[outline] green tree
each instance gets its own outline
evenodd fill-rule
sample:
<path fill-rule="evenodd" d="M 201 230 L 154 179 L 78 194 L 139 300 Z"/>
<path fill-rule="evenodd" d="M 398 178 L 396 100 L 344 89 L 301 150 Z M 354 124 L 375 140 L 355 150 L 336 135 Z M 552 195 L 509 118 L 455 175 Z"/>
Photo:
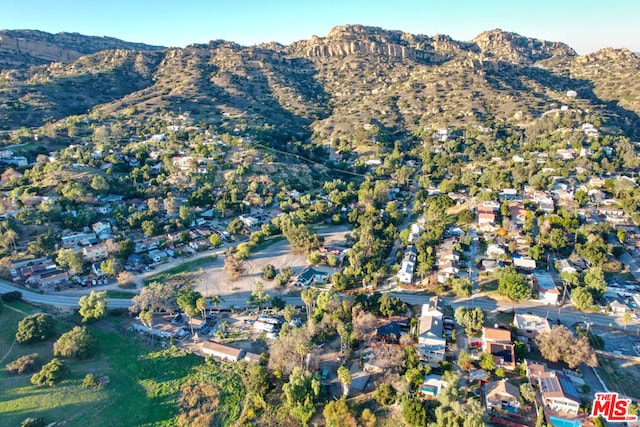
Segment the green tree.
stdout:
<path fill-rule="evenodd" d="M 105 178 L 101 175 L 95 175 L 92 180 L 90 187 L 94 190 L 99 193 L 103 193 L 108 192 L 109 188 L 110 188 L 109 184 Z"/>
<path fill-rule="evenodd" d="M 358 424 L 356 419 L 349 409 L 349 408 L 344 397 L 336 401 L 332 400 L 327 404 L 323 410 L 323 415 L 324 415 L 327 427 L 357 427 Z"/>
<path fill-rule="evenodd" d="M 412 398 L 407 398 L 402 405 L 402 415 L 403 419 L 408 426 L 415 427 L 426 427 L 428 424 L 428 411 L 421 397 L 414 397 Z"/>
<path fill-rule="evenodd" d="M 82 387 L 86 389 L 94 389 L 99 388 L 102 384 L 99 377 L 95 374 L 89 373 L 84 378 L 83 382 Z"/>
<path fill-rule="evenodd" d="M 271 264 L 267 264 L 262 267 L 262 278 L 265 280 L 273 280 L 275 277 L 277 273 L 275 267 Z"/>
<path fill-rule="evenodd" d="M 575 287 L 571 292 L 571 300 L 577 309 L 585 311 L 594 309 L 594 302 L 592 294 L 584 287 Z"/>
<path fill-rule="evenodd" d="M 467 297 L 471 296 L 473 287 L 472 283 L 470 279 L 465 277 L 460 278 L 455 278 L 451 280 L 452 288 L 454 292 L 458 298 Z"/>
<path fill-rule="evenodd" d="M 84 266 L 84 260 L 83 256 L 81 252 L 76 252 L 71 249 L 62 248 L 57 252 L 56 262 L 59 266 L 73 274 L 79 274 L 83 272 Z"/>
<path fill-rule="evenodd" d="M 536 392 L 532 385 L 533 384 L 526 382 L 528 383 L 521 383 L 519 389 L 520 389 L 520 393 L 523 399 L 527 402 L 531 403 L 535 403 L 536 396 Z"/>
<path fill-rule="evenodd" d="M 454 316 L 457 323 L 461 325 L 465 328 L 465 332 L 469 337 L 472 336 L 475 331 L 479 331 L 482 327 L 484 320 L 484 312 L 479 307 L 471 308 L 462 307 L 458 307 L 454 313 Z"/>
<path fill-rule="evenodd" d="M 69 369 L 63 361 L 54 357 L 50 362 L 44 365 L 41 369 L 42 370 L 31 377 L 31 383 L 35 385 L 46 385 L 52 387 L 66 377 L 69 373 Z"/>
<path fill-rule="evenodd" d="M 470 370 L 472 366 L 472 359 L 470 354 L 467 350 L 463 349 L 459 352 L 458 356 L 457 363 L 460 368 L 466 371 Z"/>
<path fill-rule="evenodd" d="M 270 295 L 265 292 L 263 284 L 261 282 L 257 282 L 247 302 L 250 307 L 257 307 L 259 311 L 263 305 L 269 302 L 271 298 Z"/>
<path fill-rule="evenodd" d="M 209 236 L 209 242 L 211 245 L 212 246 L 217 248 L 217 247 L 221 246 L 223 242 L 221 236 L 215 233 L 214 233 Z"/>
<path fill-rule="evenodd" d="M 584 277 L 583 279 L 586 287 L 592 295 L 596 298 L 600 298 L 607 290 L 607 286 L 602 269 L 598 267 L 591 267 L 584 273 Z"/>
<path fill-rule="evenodd" d="M 232 234 L 239 234 L 243 233 L 244 229 L 244 225 L 243 222 L 236 218 L 231 221 L 227 227 L 227 231 Z"/>
<path fill-rule="evenodd" d="M 51 337 L 55 334 L 55 322 L 52 316 L 40 313 L 25 317 L 18 323 L 18 327 L 15 338 L 18 343 L 31 343 L 39 341 L 43 341 Z"/>
<path fill-rule="evenodd" d="M 483 352 L 481 355 L 479 364 L 481 368 L 486 370 L 488 371 L 492 371 L 496 368 L 496 364 L 494 358 L 492 354 L 487 352 Z"/>
<path fill-rule="evenodd" d="M 54 344 L 53 348 L 55 357 L 76 357 L 79 359 L 86 359 L 91 357 L 97 353 L 98 347 L 98 341 L 89 332 L 86 327 L 82 327 L 76 326 L 71 330 L 63 334 Z"/>
<path fill-rule="evenodd" d="M 105 275 L 110 276 L 116 276 L 121 270 L 121 266 L 118 260 L 110 256 L 108 259 L 100 263 L 100 268 Z"/>
<path fill-rule="evenodd" d="M 309 421 L 315 412 L 315 405 L 320 394 L 320 382 L 311 372 L 294 367 L 289 377 L 289 380 L 282 388 L 286 403 L 291 415 L 300 421 L 302 425 L 307 425 Z"/>
<path fill-rule="evenodd" d="M 313 288 L 306 288 L 308 289 L 304 289 L 301 293 L 301 298 L 305 304 L 306 308 L 307 315 L 307 319 L 309 319 L 311 311 L 311 308 L 316 299 L 318 295 L 318 290 Z"/>
<path fill-rule="evenodd" d="M 507 297 L 514 301 L 519 301 L 528 298 L 531 292 L 531 288 L 526 278 L 521 274 L 516 272 L 514 267 L 510 266 L 511 267 L 502 268 L 498 273 L 499 278 L 498 281 L 498 293 Z"/>
<path fill-rule="evenodd" d="M 225 301 L 220 295 L 215 294 L 210 297 L 210 302 L 218 311 L 219 313 L 221 303 Z"/>
<path fill-rule="evenodd" d="M 471 223 L 475 220 L 475 215 L 472 210 L 467 209 L 463 209 L 458 215 L 458 223 L 462 225 L 467 225 Z"/>
<path fill-rule="evenodd" d="M 109 299 L 106 291 L 98 292 L 91 291 L 90 296 L 82 296 L 79 301 L 79 307 L 80 305 L 79 313 L 82 318 L 82 322 L 86 322 L 96 320 L 106 316 L 108 310 L 107 309 Z"/>
<path fill-rule="evenodd" d="M 343 386 L 343 396 L 347 396 L 349 392 L 349 387 L 351 383 L 352 379 L 352 378 L 351 374 L 348 368 L 347 368 L 343 365 L 342 365 L 338 368 L 337 373 L 338 377 L 341 382 Z"/>
<path fill-rule="evenodd" d="M 189 324 L 190 324 L 192 335 L 193 331 L 192 319 L 196 316 L 199 311 L 197 301 L 202 298 L 202 295 L 198 292 L 191 289 L 185 289 L 180 292 L 177 299 L 177 303 L 179 307 L 183 310 L 190 320 Z"/>
<path fill-rule="evenodd" d="M 381 405 L 385 406 L 389 406 L 394 404 L 396 400 L 396 393 L 394 387 L 389 383 L 382 383 L 376 390 L 374 394 L 375 400 Z"/>
<path fill-rule="evenodd" d="M 153 220 L 144 220 L 140 225 L 144 235 L 150 237 L 148 236 L 153 236 L 156 232 L 156 222 Z"/>
<path fill-rule="evenodd" d="M 362 412 L 360 416 L 360 421 L 363 427 L 376 427 L 377 423 L 377 418 L 373 412 L 368 408 L 365 408 Z"/>
<path fill-rule="evenodd" d="M 183 226 L 187 227 L 191 226 L 192 223 L 194 218 L 194 213 L 192 208 L 188 206 L 184 205 L 182 205 L 179 209 L 179 217 Z"/>

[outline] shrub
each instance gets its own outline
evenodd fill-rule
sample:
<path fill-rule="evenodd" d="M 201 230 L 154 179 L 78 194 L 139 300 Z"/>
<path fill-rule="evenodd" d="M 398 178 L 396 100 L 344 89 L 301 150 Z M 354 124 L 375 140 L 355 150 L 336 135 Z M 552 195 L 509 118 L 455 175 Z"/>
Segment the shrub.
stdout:
<path fill-rule="evenodd" d="M 11 373 L 18 374 L 23 374 L 35 372 L 39 367 L 40 363 L 39 362 L 37 353 L 34 353 L 22 356 L 6 365 L 6 370 Z"/>
<path fill-rule="evenodd" d="M 268 264 L 262 267 L 262 278 L 265 280 L 273 280 L 276 276 L 276 271 L 275 267 L 271 264 Z"/>
<path fill-rule="evenodd" d="M 395 403 L 396 399 L 396 393 L 394 389 L 391 384 L 387 383 L 383 383 L 377 388 L 374 396 L 376 401 L 380 404 L 384 406 L 389 406 Z"/>
<path fill-rule="evenodd" d="M 43 427 L 46 425 L 44 419 L 40 417 L 36 418 L 33 418 L 29 417 L 25 419 L 24 419 L 20 425 L 20 427 Z"/>
<path fill-rule="evenodd" d="M 35 374 L 31 378 L 31 383 L 35 385 L 46 385 L 51 387 L 63 379 L 69 374 L 69 370 L 65 363 L 59 359 L 55 358 L 42 367 L 41 371 Z"/>
<path fill-rule="evenodd" d="M 22 293 L 19 291 L 9 291 L 11 292 L 3 293 L 1 297 L 3 301 L 7 302 L 11 302 L 18 301 L 22 300 Z"/>
<path fill-rule="evenodd" d="M 99 388 L 102 384 L 98 376 L 90 373 L 86 375 L 83 381 L 82 387 L 86 389 L 91 388 Z"/>
<path fill-rule="evenodd" d="M 97 353 L 97 341 L 89 332 L 86 327 L 75 326 L 72 330 L 65 333 L 55 342 L 53 347 L 55 356 L 68 357 L 76 357 L 80 359 L 86 359 Z"/>
<path fill-rule="evenodd" d="M 43 341 L 51 337 L 55 334 L 55 320 L 49 315 L 40 313 L 25 317 L 18 324 L 18 329 L 16 333 L 16 341 L 19 343 L 30 343 L 39 341 Z"/>

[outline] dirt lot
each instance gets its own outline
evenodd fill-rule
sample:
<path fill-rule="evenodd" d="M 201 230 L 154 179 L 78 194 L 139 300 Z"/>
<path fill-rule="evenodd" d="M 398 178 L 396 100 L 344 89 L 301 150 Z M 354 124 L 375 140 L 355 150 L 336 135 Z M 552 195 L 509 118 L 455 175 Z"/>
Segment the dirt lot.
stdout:
<path fill-rule="evenodd" d="M 232 282 L 227 279 L 227 273 L 223 270 L 224 258 L 220 257 L 216 262 L 203 269 L 194 285 L 194 289 L 206 296 L 216 294 L 221 296 L 243 292 L 250 293 L 254 288 L 256 282 L 262 282 L 266 289 L 273 289 L 277 286 L 275 281 L 265 281 L 261 278 L 263 265 L 272 264 L 278 270 L 285 267 L 292 267 L 296 276 L 308 266 L 305 254 L 294 252 L 288 241 L 284 240 L 274 244 L 257 253 L 250 256 L 244 263 L 244 272 L 239 280 Z M 351 229 L 347 226 L 337 226 L 322 230 L 320 234 L 325 237 L 325 244 L 344 244 L 345 236 Z"/>

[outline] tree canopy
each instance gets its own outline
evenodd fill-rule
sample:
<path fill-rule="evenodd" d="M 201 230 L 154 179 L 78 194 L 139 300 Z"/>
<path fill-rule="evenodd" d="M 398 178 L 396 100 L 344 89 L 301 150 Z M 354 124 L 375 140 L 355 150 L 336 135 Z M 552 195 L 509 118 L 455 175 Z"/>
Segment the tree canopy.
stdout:
<path fill-rule="evenodd" d="M 598 362 L 595 353 L 586 336 L 576 337 L 565 326 L 557 325 L 548 332 L 541 333 L 536 336 L 536 342 L 541 353 L 544 358 L 552 362 L 563 361 L 569 365 L 572 369 L 584 363 L 592 367 L 597 366 Z"/>
<path fill-rule="evenodd" d="M 108 299 L 106 291 L 98 292 L 91 291 L 90 296 L 82 296 L 79 301 L 80 308 L 78 313 L 82 316 L 82 321 L 85 322 L 96 320 L 103 317 L 107 314 L 107 306 L 109 298 Z"/>

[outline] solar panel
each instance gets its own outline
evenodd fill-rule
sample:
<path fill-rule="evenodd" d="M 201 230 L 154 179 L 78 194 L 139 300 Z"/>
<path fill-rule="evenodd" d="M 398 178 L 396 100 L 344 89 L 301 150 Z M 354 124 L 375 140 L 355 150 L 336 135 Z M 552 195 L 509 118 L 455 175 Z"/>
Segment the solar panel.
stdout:
<path fill-rule="evenodd" d="M 558 378 L 561 384 L 561 386 L 565 394 L 574 398 L 579 399 L 579 395 L 572 381 L 566 377 L 562 375 L 558 375 Z"/>
<path fill-rule="evenodd" d="M 558 381 L 556 381 L 556 378 L 550 377 L 542 377 L 541 379 L 540 377 L 540 382 L 543 392 L 559 392 L 560 390 Z"/>

